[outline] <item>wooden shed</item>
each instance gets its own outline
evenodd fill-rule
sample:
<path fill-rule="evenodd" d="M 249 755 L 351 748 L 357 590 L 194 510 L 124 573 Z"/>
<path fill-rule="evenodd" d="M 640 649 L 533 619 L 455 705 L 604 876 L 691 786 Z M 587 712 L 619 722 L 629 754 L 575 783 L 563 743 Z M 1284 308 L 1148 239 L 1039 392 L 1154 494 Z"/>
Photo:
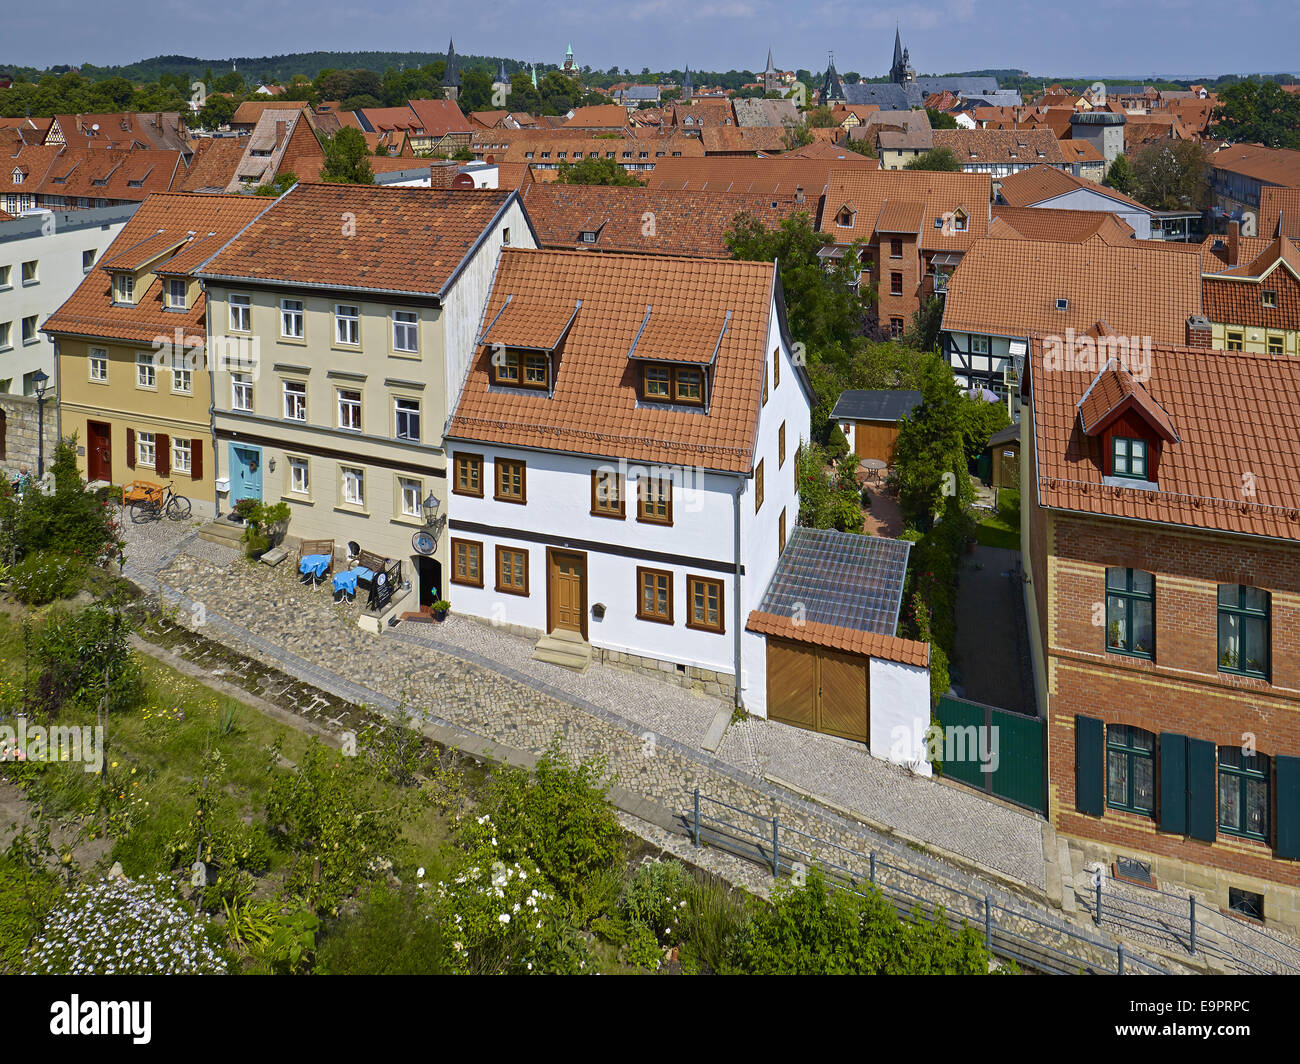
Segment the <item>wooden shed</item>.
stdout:
<path fill-rule="evenodd" d="M 922 400 L 921 391 L 901 390 L 847 390 L 840 395 L 832 412 L 832 420 L 840 427 L 849 443 L 850 450 L 862 459 L 878 459 L 892 465 L 899 425 Z"/>
<path fill-rule="evenodd" d="M 995 490 L 1006 489 L 1019 490 L 1020 426 L 1018 422 L 993 434 L 986 448 L 986 454 L 989 455 L 990 484 Z"/>

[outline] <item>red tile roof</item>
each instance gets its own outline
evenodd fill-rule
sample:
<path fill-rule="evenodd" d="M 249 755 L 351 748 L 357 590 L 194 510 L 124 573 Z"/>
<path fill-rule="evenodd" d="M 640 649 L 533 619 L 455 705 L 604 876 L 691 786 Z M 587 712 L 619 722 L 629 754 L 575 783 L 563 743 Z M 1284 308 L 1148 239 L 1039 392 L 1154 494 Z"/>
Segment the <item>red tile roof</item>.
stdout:
<path fill-rule="evenodd" d="M 594 255 L 568 251 L 505 249 L 483 319 L 487 326 L 510 296 L 531 308 L 552 307 L 557 318 L 581 300 L 582 306 L 561 346 L 553 396 L 489 386 L 490 347 L 482 346 L 472 364 L 448 436 L 469 440 L 625 458 L 629 461 L 689 465 L 732 472 L 751 472 L 776 277 L 773 263 L 631 255 Z M 628 354 L 646 319 L 647 307 L 653 308 L 651 317 L 682 326 L 705 321 L 716 327 L 731 313 L 714 365 L 709 411 L 690 411 L 638 402 L 638 369 Z M 701 331 L 690 330 L 689 347 L 709 357 Z M 537 347 L 552 334 L 539 328 Z"/>
<path fill-rule="evenodd" d="M 1081 189 L 1085 189 L 1129 207 L 1134 207 L 1150 213 L 1151 209 L 1135 200 L 1097 182 L 1075 177 L 1058 168 L 1047 166 L 1035 166 L 998 180 L 1002 197 L 1009 206 L 1031 206 Z"/>
<path fill-rule="evenodd" d="M 1168 416 L 1178 439 L 1161 445 L 1157 467 L 1158 491 L 1103 485 L 1099 441 L 1084 434 L 1077 409 L 1096 372 L 1071 368 L 1043 372 L 1046 349 L 1042 337 L 1033 338 L 1030 350 L 1030 376 L 1038 500 L 1042 506 L 1105 516 L 1292 540 L 1300 539 L 1300 487 L 1293 473 L 1300 463 L 1300 360 L 1157 344 L 1151 349 L 1151 376 L 1141 386 Z"/>
<path fill-rule="evenodd" d="M 1110 243 L 1133 238 L 1134 230 L 1115 214 L 1103 211 L 1088 211 L 1032 207 L 1012 207 L 994 204 L 992 208 L 995 222 L 990 224 L 988 237 L 1071 242 L 1081 242 L 1097 234 Z"/>
<path fill-rule="evenodd" d="M 1262 183 L 1290 187 L 1300 187 L 1300 150 L 1272 149 L 1253 144 L 1235 144 L 1209 155 L 1210 167 L 1244 175 Z"/>
<path fill-rule="evenodd" d="M 1186 338 L 1186 318 L 1202 313 L 1201 254 L 1197 245 L 1155 248 L 1133 240 L 1110 244 L 1096 236 L 1080 243 L 1009 240 L 980 240 L 967 252 L 949 280 L 942 326 L 948 331 L 1005 336 L 1026 336 L 1033 333 L 1062 335 L 1068 327 L 1082 335 L 1104 320 L 1118 335 L 1150 337 L 1156 343 L 1180 343 Z M 1060 299 L 1069 301 L 1065 309 L 1056 308 Z"/>
<path fill-rule="evenodd" d="M 1258 234 L 1262 237 L 1271 239 L 1276 236 L 1286 236 L 1294 240 L 1300 240 L 1300 188 L 1288 188 L 1268 186 L 1261 189 L 1261 203 L 1258 221 Z"/>
<path fill-rule="evenodd" d="M 486 229 L 516 194 L 511 190 L 459 190 L 302 183 L 275 202 L 275 206 L 205 267 L 204 277 L 350 288 L 378 291 L 441 295 Z M 340 223 L 345 213 L 352 215 L 353 229 Z"/>
<path fill-rule="evenodd" d="M 44 323 L 43 330 L 52 334 L 67 334 L 111 338 L 148 344 L 160 335 L 170 337 L 178 327 L 187 335 L 205 336 L 205 298 L 201 293 L 187 312 L 163 310 L 163 282 L 153 278 L 132 307 L 113 305 L 109 264 L 135 269 L 147 265 L 150 257 L 178 247 L 174 257 L 155 265 L 151 273 L 189 275 L 274 202 L 268 198 L 190 193 L 160 193 L 149 197 L 137 210 L 105 252 L 98 268 L 90 272 L 67 301 Z"/>
<path fill-rule="evenodd" d="M 647 187 L 654 189 L 682 189 L 713 192 L 737 192 L 794 194 L 801 188 L 808 201 L 814 204 L 824 191 L 832 171 L 851 170 L 869 171 L 879 166 L 877 161 L 864 158 L 844 160 L 820 159 L 756 159 L 715 157 L 699 159 L 673 158 L 661 159 L 647 179 Z"/>
<path fill-rule="evenodd" d="M 870 241 L 875 233 L 918 233 L 922 249 L 964 251 L 986 234 L 990 215 L 991 180 L 987 174 L 897 170 L 858 170 L 832 170 L 821 221 L 821 230 L 832 235 L 838 244 L 850 244 L 859 239 Z M 949 226 L 935 228 L 934 221 L 960 209 L 967 215 L 967 229 L 958 231 Z M 836 214 L 845 203 L 854 206 L 852 227 L 836 225 Z"/>
<path fill-rule="evenodd" d="M 929 667 L 929 643 L 819 622 L 806 621 L 796 624 L 794 618 L 753 610 L 747 619 L 746 630 L 837 650 L 920 667 Z"/>
<path fill-rule="evenodd" d="M 409 101 L 409 108 L 416 116 L 420 127 L 426 136 L 439 137 L 454 133 L 469 133 L 473 127 L 473 123 L 462 113 L 456 101 L 444 99 L 416 99 Z"/>

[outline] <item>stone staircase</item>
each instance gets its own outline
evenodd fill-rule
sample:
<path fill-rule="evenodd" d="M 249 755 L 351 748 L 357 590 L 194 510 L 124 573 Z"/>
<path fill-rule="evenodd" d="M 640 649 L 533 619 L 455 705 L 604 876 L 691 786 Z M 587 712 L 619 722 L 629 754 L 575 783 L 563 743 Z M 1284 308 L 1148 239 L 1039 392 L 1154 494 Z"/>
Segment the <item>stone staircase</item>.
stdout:
<path fill-rule="evenodd" d="M 592 660 L 592 650 L 590 644 L 584 640 L 578 632 L 558 628 L 551 633 L 542 636 L 536 644 L 532 658 L 567 668 L 580 673 L 585 672 Z"/>
<path fill-rule="evenodd" d="M 227 520 L 223 518 L 211 521 L 200 527 L 198 534 L 199 538 L 209 542 L 220 544 L 236 550 L 242 550 L 241 542 L 245 527 L 244 525 Z"/>

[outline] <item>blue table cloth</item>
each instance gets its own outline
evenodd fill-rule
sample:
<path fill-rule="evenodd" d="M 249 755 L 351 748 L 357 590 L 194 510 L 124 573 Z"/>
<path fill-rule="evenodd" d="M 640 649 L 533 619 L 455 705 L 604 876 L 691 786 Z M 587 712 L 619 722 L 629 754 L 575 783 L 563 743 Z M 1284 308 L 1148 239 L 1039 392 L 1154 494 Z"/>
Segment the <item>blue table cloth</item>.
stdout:
<path fill-rule="evenodd" d="M 335 574 L 333 577 L 333 589 L 335 592 L 344 591 L 351 593 L 355 593 L 357 587 L 358 575 L 358 570 L 346 570 Z"/>
<path fill-rule="evenodd" d="M 377 574 L 372 570 L 363 566 L 358 566 L 350 571 L 355 573 L 360 579 L 373 582 Z"/>
<path fill-rule="evenodd" d="M 301 558 L 299 566 L 300 573 L 309 574 L 318 579 L 324 576 L 332 560 L 329 555 L 321 555 L 309 555 Z"/>

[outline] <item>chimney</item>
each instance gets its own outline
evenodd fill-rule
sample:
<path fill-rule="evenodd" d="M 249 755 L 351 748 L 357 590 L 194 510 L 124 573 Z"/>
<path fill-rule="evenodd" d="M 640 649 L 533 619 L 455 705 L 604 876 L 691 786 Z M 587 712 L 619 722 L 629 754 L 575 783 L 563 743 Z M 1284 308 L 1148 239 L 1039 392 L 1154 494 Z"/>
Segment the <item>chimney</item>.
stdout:
<path fill-rule="evenodd" d="M 1185 329 L 1185 342 L 1188 347 L 1208 350 L 1212 348 L 1212 328 L 1208 318 L 1200 315 L 1193 315 L 1186 320 Z"/>
<path fill-rule="evenodd" d="M 453 160 L 441 160 L 430 162 L 430 187 L 436 189 L 449 189 L 453 187 L 453 182 L 459 171 L 459 164 Z"/>
<path fill-rule="evenodd" d="M 1230 221 L 1227 228 L 1227 244 L 1228 266 L 1239 266 L 1239 257 L 1240 251 L 1239 246 L 1240 226 L 1238 221 Z"/>

